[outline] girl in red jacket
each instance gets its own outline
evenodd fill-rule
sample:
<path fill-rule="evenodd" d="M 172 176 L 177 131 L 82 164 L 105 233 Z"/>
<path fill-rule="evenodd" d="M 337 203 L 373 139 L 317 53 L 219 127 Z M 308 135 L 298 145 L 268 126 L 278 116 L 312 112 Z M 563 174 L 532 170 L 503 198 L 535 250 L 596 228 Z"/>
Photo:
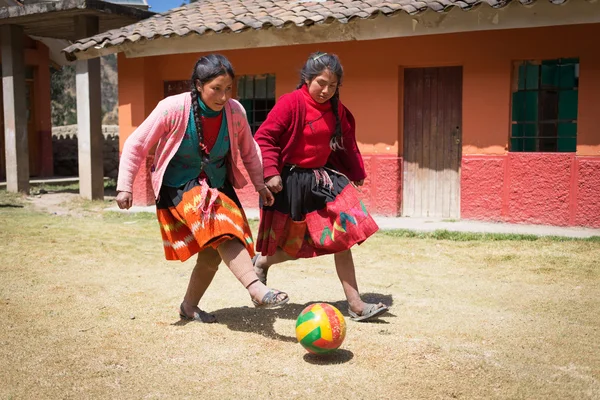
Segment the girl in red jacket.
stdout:
<path fill-rule="evenodd" d="M 383 303 L 371 304 L 363 302 L 358 291 L 353 260 L 350 247 L 361 243 L 377 231 L 378 227 L 360 199 L 355 186 L 362 185 L 366 176 L 363 161 L 356 142 L 354 117 L 339 99 L 339 87 L 342 81 L 343 69 L 336 55 L 318 52 L 310 55 L 302 70 L 298 89 L 281 97 L 255 135 L 255 139 L 262 151 L 265 182 L 270 191 L 276 195 L 273 205 L 261 204 L 261 216 L 257 244 L 258 254 L 253 260 L 257 274 L 266 285 L 268 268 L 274 264 L 298 258 L 309 258 L 326 254 L 334 254 L 336 270 L 349 304 L 348 312 L 353 320 L 366 321 L 382 314 L 389 309 Z"/>

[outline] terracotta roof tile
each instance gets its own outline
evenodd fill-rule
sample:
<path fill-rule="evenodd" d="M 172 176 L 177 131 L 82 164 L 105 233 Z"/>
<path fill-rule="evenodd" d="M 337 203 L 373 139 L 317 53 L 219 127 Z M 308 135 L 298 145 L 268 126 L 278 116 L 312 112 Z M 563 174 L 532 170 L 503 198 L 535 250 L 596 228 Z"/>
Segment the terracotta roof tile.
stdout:
<path fill-rule="evenodd" d="M 197 2 L 177 8 L 125 27 L 111 30 L 95 36 L 79 40 L 63 50 L 69 59 L 75 59 L 74 53 L 85 51 L 93 47 L 109 47 L 124 43 L 175 35 L 184 36 L 194 33 L 201 35 L 211 30 L 216 33 L 227 32 L 240 32 L 248 29 L 279 28 L 293 24 L 300 27 L 316 23 L 325 24 L 337 21 L 344 23 L 356 18 L 366 19 L 379 15 L 393 15 L 399 12 L 404 12 L 413 15 L 429 10 L 444 12 L 453 7 L 469 10 L 475 6 L 484 3 L 496 8 L 504 7 L 512 0 L 336 0 L 318 1 L 284 0 L 198 0 Z M 544 0 L 557 4 L 562 4 L 567 0 Z M 535 0 L 513 0 L 525 4 L 530 4 Z"/>

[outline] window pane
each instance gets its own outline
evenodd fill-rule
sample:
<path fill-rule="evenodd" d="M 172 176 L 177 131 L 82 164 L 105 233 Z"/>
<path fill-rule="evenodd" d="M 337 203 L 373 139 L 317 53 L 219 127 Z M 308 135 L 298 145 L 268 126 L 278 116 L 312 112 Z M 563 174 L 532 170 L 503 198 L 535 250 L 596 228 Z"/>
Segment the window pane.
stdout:
<path fill-rule="evenodd" d="M 265 121 L 266 119 L 267 111 L 265 110 L 258 110 L 258 108 L 255 112 L 255 122 L 259 122 L 261 123 Z"/>
<path fill-rule="evenodd" d="M 558 116 L 558 93 L 553 90 L 541 90 L 539 93 L 539 121 L 550 120 L 556 120 Z"/>
<path fill-rule="evenodd" d="M 245 80 L 245 87 L 244 92 L 245 94 L 245 98 L 248 99 L 254 98 L 254 81 L 253 77 L 249 76 L 247 76 Z"/>
<path fill-rule="evenodd" d="M 523 139 L 523 151 L 530 152 L 536 151 L 536 145 L 537 139 Z"/>
<path fill-rule="evenodd" d="M 577 135 L 577 124 L 575 123 L 559 123 L 558 126 L 558 136 L 566 138 L 567 137 L 571 138 L 575 138 Z"/>
<path fill-rule="evenodd" d="M 525 98 L 525 112 L 523 120 L 530 122 L 537 121 L 538 117 L 538 92 L 533 91 L 531 92 L 524 92 Z"/>
<path fill-rule="evenodd" d="M 255 100 L 255 109 L 258 110 L 266 110 L 267 108 L 267 100 L 262 99 L 259 99 Z"/>
<path fill-rule="evenodd" d="M 525 121 L 525 92 L 513 92 L 512 111 L 512 120 L 515 122 L 521 122 Z"/>
<path fill-rule="evenodd" d="M 518 90 L 523 90 L 525 89 L 526 69 L 527 68 L 525 63 L 523 63 L 519 66 L 518 73 Z"/>
<path fill-rule="evenodd" d="M 559 79 L 558 68 L 554 65 L 542 65 L 541 70 L 542 68 L 542 88 L 554 89 L 559 86 Z"/>
<path fill-rule="evenodd" d="M 512 94 L 512 121 L 517 122 L 523 122 L 525 119 L 525 92 L 516 92 Z"/>
<path fill-rule="evenodd" d="M 529 64 L 527 65 L 526 88 L 527 89 L 538 89 L 539 73 L 539 68 L 537 65 Z"/>
<path fill-rule="evenodd" d="M 537 128 L 536 124 L 523 124 L 521 130 L 522 128 L 522 133 L 523 137 L 528 138 L 533 138 L 537 137 Z"/>
<path fill-rule="evenodd" d="M 537 151 L 544 152 L 553 152 L 557 151 L 557 139 L 555 138 L 547 138 L 545 139 L 539 139 L 539 143 Z"/>
<path fill-rule="evenodd" d="M 559 62 L 559 60 L 555 59 L 551 59 L 549 60 L 542 60 L 541 64 L 543 65 L 550 66 L 556 66 Z"/>
<path fill-rule="evenodd" d="M 552 137 L 556 137 L 557 135 L 557 125 L 554 123 L 540 123 L 539 128 L 539 137 L 547 138 Z"/>
<path fill-rule="evenodd" d="M 578 102 L 578 92 L 575 90 L 566 90 L 559 93 L 559 108 L 558 106 L 560 120 L 577 120 Z"/>
<path fill-rule="evenodd" d="M 245 97 L 245 82 L 246 78 L 243 76 L 239 78 L 238 77 L 237 86 L 237 95 L 238 99 L 244 99 Z"/>
<path fill-rule="evenodd" d="M 517 124 L 513 124 L 512 126 L 511 135 L 513 137 L 521 137 L 523 136 L 522 125 Z"/>
<path fill-rule="evenodd" d="M 558 144 L 557 148 L 559 152 L 575 152 L 576 150 L 576 139 L 574 138 L 559 138 L 558 140 Z"/>
<path fill-rule="evenodd" d="M 571 89 L 576 87 L 575 70 L 575 64 L 570 64 L 568 65 L 560 65 L 560 88 Z"/>
<path fill-rule="evenodd" d="M 560 59 L 561 64 L 565 65 L 566 64 L 578 64 L 579 62 L 579 58 L 562 58 L 564 59 Z"/>
<path fill-rule="evenodd" d="M 511 139 L 511 151 L 515 152 L 519 152 L 523 151 L 523 139 L 516 138 L 512 138 L 514 139 Z"/>
<path fill-rule="evenodd" d="M 266 99 L 267 95 L 267 81 L 266 76 L 262 75 L 264 76 L 259 76 L 255 77 L 255 96 L 253 96 L 257 99 Z"/>
<path fill-rule="evenodd" d="M 267 98 L 270 99 L 275 99 L 276 97 L 276 93 L 275 86 L 276 82 L 275 79 L 275 75 L 268 75 L 267 80 Z"/>

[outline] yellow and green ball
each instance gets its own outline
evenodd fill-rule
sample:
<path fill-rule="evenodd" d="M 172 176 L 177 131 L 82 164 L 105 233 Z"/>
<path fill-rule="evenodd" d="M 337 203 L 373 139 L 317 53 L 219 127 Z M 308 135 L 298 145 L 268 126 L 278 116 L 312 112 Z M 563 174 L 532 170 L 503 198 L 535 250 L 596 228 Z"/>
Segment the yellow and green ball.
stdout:
<path fill-rule="evenodd" d="M 306 307 L 300 314 L 297 319 L 296 326 L 296 337 L 300 344 L 309 352 L 315 354 L 323 354 L 328 353 L 339 348 L 344 340 L 346 332 L 346 323 L 344 318 L 340 311 L 335 307 L 326 303 L 316 303 Z"/>

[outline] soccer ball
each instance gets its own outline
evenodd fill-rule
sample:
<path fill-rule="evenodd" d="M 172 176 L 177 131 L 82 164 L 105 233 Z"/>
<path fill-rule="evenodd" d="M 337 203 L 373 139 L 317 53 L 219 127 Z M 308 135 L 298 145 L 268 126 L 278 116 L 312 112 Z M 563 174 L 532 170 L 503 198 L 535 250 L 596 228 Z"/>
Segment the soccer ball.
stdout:
<path fill-rule="evenodd" d="M 326 303 L 315 303 L 308 306 L 299 314 L 296 324 L 296 337 L 300 344 L 309 352 L 315 354 L 323 354 L 328 353 L 340 347 L 345 338 L 346 330 L 346 323 L 344 318 L 340 311 L 335 307 Z"/>

